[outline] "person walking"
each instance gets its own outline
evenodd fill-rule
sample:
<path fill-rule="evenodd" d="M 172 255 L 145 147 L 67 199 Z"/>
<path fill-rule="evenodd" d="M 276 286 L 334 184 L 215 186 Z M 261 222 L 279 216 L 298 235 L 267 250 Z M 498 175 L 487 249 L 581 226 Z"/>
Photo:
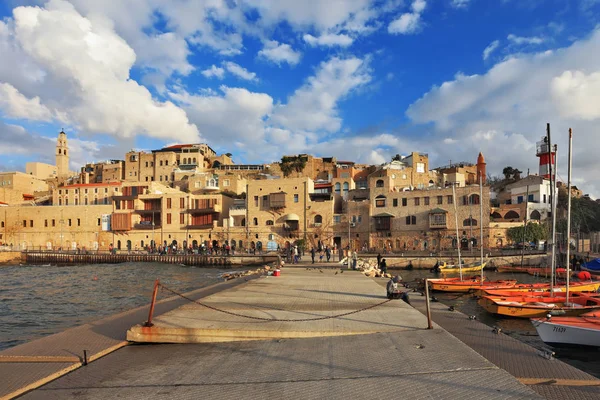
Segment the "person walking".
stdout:
<path fill-rule="evenodd" d="M 329 246 L 326 246 L 325 249 L 326 258 L 327 262 L 330 262 L 331 254 L 331 250 Z"/>
<path fill-rule="evenodd" d="M 316 263 L 315 262 L 315 256 L 316 252 L 314 247 L 312 247 L 310 252 L 311 254 L 312 264 Z"/>
<path fill-rule="evenodd" d="M 387 273 L 387 266 L 386 261 L 385 259 L 381 259 L 380 265 L 379 267 L 383 276 L 384 275 Z"/>
<path fill-rule="evenodd" d="M 382 257 L 380 253 L 377 256 L 377 266 L 380 270 L 381 260 L 382 262 Z"/>

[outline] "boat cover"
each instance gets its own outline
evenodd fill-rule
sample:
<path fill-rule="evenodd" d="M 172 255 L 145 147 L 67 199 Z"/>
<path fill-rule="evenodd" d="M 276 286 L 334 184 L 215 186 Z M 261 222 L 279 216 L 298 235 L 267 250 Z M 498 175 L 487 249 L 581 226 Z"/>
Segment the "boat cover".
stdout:
<path fill-rule="evenodd" d="M 592 260 L 585 263 L 582 266 L 581 265 L 582 269 L 595 272 L 600 272 L 600 258 L 598 258 L 593 260 Z"/>

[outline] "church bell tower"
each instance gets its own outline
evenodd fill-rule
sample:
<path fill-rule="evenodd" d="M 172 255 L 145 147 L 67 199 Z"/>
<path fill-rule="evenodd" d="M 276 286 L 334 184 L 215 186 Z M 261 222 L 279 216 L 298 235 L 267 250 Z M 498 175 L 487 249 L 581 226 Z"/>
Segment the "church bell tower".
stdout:
<path fill-rule="evenodd" d="M 66 133 L 62 129 L 58 137 L 56 147 L 56 155 L 55 153 L 56 160 L 57 174 L 59 178 L 64 178 L 68 177 L 69 171 L 69 152 Z"/>

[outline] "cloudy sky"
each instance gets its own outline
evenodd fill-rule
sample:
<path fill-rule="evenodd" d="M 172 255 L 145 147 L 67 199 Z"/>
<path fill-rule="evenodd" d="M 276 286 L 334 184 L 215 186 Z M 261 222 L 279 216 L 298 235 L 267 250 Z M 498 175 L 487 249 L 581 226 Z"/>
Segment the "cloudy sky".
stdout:
<path fill-rule="evenodd" d="M 478 151 L 484 152 L 490 173 L 497 175 L 507 165 L 537 173 L 535 142 L 541 139 L 548 122 L 559 147 L 559 176 L 566 180 L 567 128 L 574 128 L 574 183 L 596 198 L 600 193 L 600 0 L 77 0 L 1 0 L 0 13 L 0 170 L 23 170 L 26 161 L 53 162 L 55 137 L 62 127 L 68 134 L 74 170 L 83 163 L 121 157 L 130 149 L 155 149 L 167 144 L 205 142 L 220 153 L 231 152 L 236 163 L 259 163 L 279 160 L 282 155 L 304 153 L 377 164 L 389 160 L 395 153 L 428 152 L 432 167 L 460 160 L 475 162 Z"/>

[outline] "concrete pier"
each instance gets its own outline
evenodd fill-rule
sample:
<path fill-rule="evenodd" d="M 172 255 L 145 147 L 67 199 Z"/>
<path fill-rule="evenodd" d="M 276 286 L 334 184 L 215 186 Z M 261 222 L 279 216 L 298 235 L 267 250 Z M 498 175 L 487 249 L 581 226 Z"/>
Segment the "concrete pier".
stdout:
<path fill-rule="evenodd" d="M 328 269 L 284 268 L 280 277 L 269 276 L 247 281 L 238 278 L 240 284 L 205 296 L 197 294 L 191 298 L 231 313 L 268 319 L 251 322 L 246 318 L 209 309 L 191 301 L 171 299 L 169 310 L 157 310 L 155 328 L 175 332 L 185 328 L 191 331 L 173 341 L 201 342 L 212 333 L 217 340 L 208 343 L 135 345 L 126 346 L 37 389 L 23 395 L 24 399 L 86 398 L 90 399 L 123 398 L 300 399 L 375 399 L 403 397 L 420 398 L 455 398 L 518 399 L 541 398 L 535 392 L 436 325 L 429 331 L 423 315 L 400 300 L 386 301 L 385 292 L 377 282 L 356 272 Z M 147 318 L 139 313 L 125 315 L 118 325 L 121 329 L 126 321 L 141 323 Z M 169 339 L 168 335 L 159 340 L 148 337 L 148 332 L 137 338 L 155 342 Z M 366 310 L 351 314 L 347 313 L 374 305 Z M 310 318 L 339 317 L 309 321 Z M 109 320 L 111 328 L 117 326 Z"/>

